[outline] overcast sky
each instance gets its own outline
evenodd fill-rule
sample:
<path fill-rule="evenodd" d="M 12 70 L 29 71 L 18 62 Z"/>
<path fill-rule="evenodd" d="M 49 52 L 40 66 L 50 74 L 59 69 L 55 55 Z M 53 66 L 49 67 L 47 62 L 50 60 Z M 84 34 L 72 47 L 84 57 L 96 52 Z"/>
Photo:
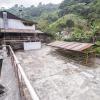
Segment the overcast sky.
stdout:
<path fill-rule="evenodd" d="M 39 2 L 42 2 L 43 4 L 52 3 L 57 4 L 61 2 L 62 1 L 64 0 L 0 0 L 0 7 L 4 7 L 7 8 L 11 7 L 16 4 L 23 5 L 27 7 L 31 5 L 35 5 L 35 6 L 39 4 Z"/>

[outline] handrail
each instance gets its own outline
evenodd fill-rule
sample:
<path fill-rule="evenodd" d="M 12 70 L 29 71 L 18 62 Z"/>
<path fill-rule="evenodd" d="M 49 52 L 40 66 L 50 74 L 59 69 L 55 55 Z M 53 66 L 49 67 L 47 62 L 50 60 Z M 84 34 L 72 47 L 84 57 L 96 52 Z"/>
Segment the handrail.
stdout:
<path fill-rule="evenodd" d="M 18 69 L 19 72 L 20 70 L 21 75 L 24 80 L 26 86 L 29 92 L 32 99 L 33 100 L 39 100 L 39 98 L 36 93 L 34 89 L 30 83 L 30 82 L 27 77 L 25 73 L 18 60 L 14 53 L 14 52 L 11 47 L 10 45 L 8 46 L 12 55 L 14 59 L 14 61 L 17 65 Z"/>

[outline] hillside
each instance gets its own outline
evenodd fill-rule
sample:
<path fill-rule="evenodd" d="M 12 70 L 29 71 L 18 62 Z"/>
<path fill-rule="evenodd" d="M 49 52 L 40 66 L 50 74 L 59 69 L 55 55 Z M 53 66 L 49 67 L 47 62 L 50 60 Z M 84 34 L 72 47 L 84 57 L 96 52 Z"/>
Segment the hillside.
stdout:
<path fill-rule="evenodd" d="M 60 32 L 64 30 L 69 31 L 69 27 L 71 29 L 69 33 L 71 34 L 70 40 L 87 42 L 85 41 L 89 42 L 93 42 L 94 37 L 96 37 L 97 42 L 99 39 L 100 41 L 100 0 L 87 0 L 89 1 L 85 0 L 65 0 L 60 4 L 59 9 L 59 11 L 58 16 L 59 14 L 59 19 L 53 23 L 47 26 L 46 31 L 53 34 L 54 35 L 56 34 L 54 33 Z M 75 25 L 72 26 L 69 26 L 70 23 Z"/>
<path fill-rule="evenodd" d="M 77 27 L 81 27 L 85 30 L 87 27 L 87 21 L 79 16 L 74 14 L 66 14 L 68 15 L 64 15 L 64 16 L 60 18 L 56 21 L 48 26 L 47 31 L 50 31 L 54 33 L 55 32 L 59 32 L 60 30 L 60 32 L 65 28 L 67 27 L 66 23 L 68 20 L 72 20 L 74 24 L 74 27 L 79 28 Z"/>
<path fill-rule="evenodd" d="M 37 21 L 41 19 L 43 20 L 44 19 L 48 19 L 46 18 L 50 19 L 48 17 L 50 16 L 51 18 L 51 13 L 54 13 L 58 11 L 58 9 L 59 5 L 53 4 L 46 4 L 46 5 L 41 3 L 40 2 L 38 6 L 31 5 L 33 6 L 27 7 L 22 6 L 24 5 L 19 5 L 17 4 L 15 5 L 11 8 L 7 9 L 8 11 L 18 16 L 20 16 L 26 19 L 31 20 L 36 20 Z"/>

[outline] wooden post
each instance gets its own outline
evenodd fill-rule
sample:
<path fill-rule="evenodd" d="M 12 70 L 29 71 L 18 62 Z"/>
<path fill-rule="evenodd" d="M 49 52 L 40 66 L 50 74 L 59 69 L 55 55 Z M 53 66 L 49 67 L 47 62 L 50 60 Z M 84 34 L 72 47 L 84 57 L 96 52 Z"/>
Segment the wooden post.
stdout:
<path fill-rule="evenodd" d="M 88 51 L 86 54 L 86 63 L 85 63 L 87 66 L 89 57 L 88 55 Z"/>

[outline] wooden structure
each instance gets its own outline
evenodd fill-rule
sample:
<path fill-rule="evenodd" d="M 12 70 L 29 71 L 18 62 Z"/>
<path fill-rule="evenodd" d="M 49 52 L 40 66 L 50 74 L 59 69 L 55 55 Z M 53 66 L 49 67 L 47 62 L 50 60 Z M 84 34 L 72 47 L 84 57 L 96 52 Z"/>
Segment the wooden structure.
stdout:
<path fill-rule="evenodd" d="M 6 11 L 1 11 L 0 14 L 0 43 L 3 44 L 3 43 L 12 45 L 13 43 L 13 45 L 16 44 L 23 44 L 21 43 L 28 41 L 33 41 L 31 42 L 36 41 L 46 42 L 50 40 L 50 38 L 48 34 L 44 33 L 39 30 L 36 29 L 36 25 L 37 23 L 35 22 L 26 20 L 18 17 Z"/>
<path fill-rule="evenodd" d="M 92 54 L 93 56 L 93 58 L 95 58 L 95 54 L 92 48 L 93 45 L 95 44 L 87 43 L 71 42 L 68 42 L 61 41 L 57 41 L 53 42 L 47 45 L 58 48 L 59 49 L 70 51 L 75 52 L 84 53 L 85 55 L 85 64 L 88 64 L 89 58 L 89 54 Z"/>

